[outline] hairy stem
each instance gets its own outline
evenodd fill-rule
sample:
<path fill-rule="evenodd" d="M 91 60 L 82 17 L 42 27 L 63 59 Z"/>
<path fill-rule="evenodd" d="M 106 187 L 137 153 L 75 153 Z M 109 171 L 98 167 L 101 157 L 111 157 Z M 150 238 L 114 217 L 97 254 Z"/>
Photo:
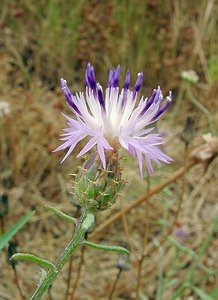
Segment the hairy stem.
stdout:
<path fill-rule="evenodd" d="M 94 221 L 94 216 L 93 212 L 91 212 L 84 210 L 78 222 L 73 236 L 71 240 L 63 251 L 59 258 L 55 264 L 55 268 L 53 271 L 51 268 L 36 290 L 30 299 L 32 300 L 36 300 L 41 299 L 42 295 L 46 292 L 56 278 L 58 274 L 64 266 L 76 249 L 80 244 L 83 241 L 85 234 Z"/>

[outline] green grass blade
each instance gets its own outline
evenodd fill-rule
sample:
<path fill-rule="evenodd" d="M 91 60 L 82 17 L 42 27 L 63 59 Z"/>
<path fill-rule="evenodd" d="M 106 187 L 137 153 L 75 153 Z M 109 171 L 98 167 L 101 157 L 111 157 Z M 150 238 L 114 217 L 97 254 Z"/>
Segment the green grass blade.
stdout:
<path fill-rule="evenodd" d="M 31 211 L 25 215 L 14 225 L 4 234 L 0 237 L 0 251 L 5 247 L 10 239 L 20 230 L 33 215 L 35 212 L 33 211 Z"/>
<path fill-rule="evenodd" d="M 192 289 L 195 293 L 196 294 L 200 297 L 201 300 L 213 300 L 213 298 L 203 290 L 197 287 L 193 286 Z"/>

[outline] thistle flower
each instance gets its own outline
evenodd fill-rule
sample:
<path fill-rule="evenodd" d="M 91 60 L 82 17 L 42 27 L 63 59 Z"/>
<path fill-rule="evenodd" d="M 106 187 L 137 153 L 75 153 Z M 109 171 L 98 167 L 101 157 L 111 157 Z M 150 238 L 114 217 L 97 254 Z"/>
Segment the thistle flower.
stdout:
<path fill-rule="evenodd" d="M 65 128 L 60 140 L 65 142 L 53 151 L 57 151 L 69 148 L 61 162 L 63 162 L 70 154 L 78 143 L 86 137 L 90 138 L 87 143 L 77 156 L 78 157 L 83 155 L 93 148 L 97 149 L 103 168 L 106 169 L 106 154 L 112 151 L 118 151 L 120 146 L 125 149 L 134 157 L 138 159 L 141 176 L 143 173 L 143 161 L 145 161 L 149 174 L 153 171 L 151 160 L 159 165 L 161 161 L 167 163 L 173 160 L 161 151 L 158 146 L 164 143 L 163 139 L 159 133 L 150 133 L 155 129 L 149 125 L 157 121 L 163 114 L 171 103 L 172 96 L 170 91 L 164 104 L 162 92 L 160 88 L 154 89 L 150 99 L 142 97 L 138 100 L 138 93 L 142 85 L 143 77 L 143 72 L 139 73 L 133 90 L 130 90 L 130 71 L 127 69 L 125 82 L 122 89 L 118 88 L 120 73 L 120 65 L 116 70 L 110 69 L 108 80 L 108 86 L 104 93 L 101 85 L 97 82 L 93 66 L 88 63 L 85 76 L 86 84 L 86 93 L 78 93 L 72 95 L 67 85 L 67 81 L 61 78 L 61 84 L 67 102 L 77 119 L 73 119 L 65 115 L 64 116 L 67 120 L 68 128 Z"/>

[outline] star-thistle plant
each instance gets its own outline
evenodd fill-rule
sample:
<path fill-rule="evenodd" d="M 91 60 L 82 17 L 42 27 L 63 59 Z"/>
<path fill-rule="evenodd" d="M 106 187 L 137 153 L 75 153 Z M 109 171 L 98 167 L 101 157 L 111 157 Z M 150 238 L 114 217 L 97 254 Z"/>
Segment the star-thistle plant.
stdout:
<path fill-rule="evenodd" d="M 75 180 L 74 195 L 82 210 L 81 218 L 77 220 L 61 212 L 55 208 L 49 206 L 45 207 L 65 220 L 76 224 L 73 236 L 55 264 L 30 254 L 16 254 L 11 258 L 33 261 L 46 269 L 35 292 L 31 298 L 33 300 L 40 299 L 45 292 L 52 284 L 60 271 L 79 245 L 91 246 L 97 249 L 127 253 L 127 249 L 116 246 L 104 246 L 85 241 L 85 234 L 94 221 L 96 211 L 108 209 L 115 201 L 122 184 L 119 151 L 121 147 L 127 150 L 132 156 L 137 158 L 141 175 L 143 176 L 143 161 L 146 165 L 148 173 L 153 172 L 152 161 L 158 164 L 162 162 L 169 163 L 173 160 L 162 152 L 158 146 L 164 143 L 162 136 L 157 133 L 151 133 L 155 128 L 151 126 L 161 117 L 171 103 L 172 98 L 171 91 L 164 101 L 160 87 L 154 89 L 151 98 L 137 97 L 143 81 L 143 72 L 139 73 L 133 90 L 130 89 L 130 73 L 128 69 L 122 90 L 118 87 L 120 75 L 120 65 L 116 70 L 110 69 L 108 81 L 108 86 L 104 92 L 102 87 L 96 80 L 93 66 L 88 63 L 85 76 L 86 84 L 86 92 L 72 95 L 65 80 L 61 78 L 61 84 L 67 102 L 74 115 L 74 119 L 65 115 L 68 127 L 61 136 L 63 144 L 53 151 L 68 149 L 62 161 L 68 157 L 80 141 L 85 138 L 89 140 L 77 156 L 82 156 L 87 153 L 91 153 L 80 169 Z"/>

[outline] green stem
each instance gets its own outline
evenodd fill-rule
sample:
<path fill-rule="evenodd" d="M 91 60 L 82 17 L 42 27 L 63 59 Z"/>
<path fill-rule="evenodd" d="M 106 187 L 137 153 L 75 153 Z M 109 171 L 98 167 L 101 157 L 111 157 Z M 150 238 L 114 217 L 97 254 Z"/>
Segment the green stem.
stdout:
<path fill-rule="evenodd" d="M 50 270 L 45 277 L 41 283 L 37 288 L 34 293 L 30 299 L 32 300 L 36 300 L 41 299 L 42 295 L 46 292 L 56 278 L 58 274 L 61 270 L 70 257 L 83 240 L 86 233 L 94 221 L 94 213 L 89 211 L 84 210 L 81 216 L 75 229 L 74 234 L 71 240 L 63 251 L 59 258 L 55 264 L 55 269 L 50 269 Z"/>

